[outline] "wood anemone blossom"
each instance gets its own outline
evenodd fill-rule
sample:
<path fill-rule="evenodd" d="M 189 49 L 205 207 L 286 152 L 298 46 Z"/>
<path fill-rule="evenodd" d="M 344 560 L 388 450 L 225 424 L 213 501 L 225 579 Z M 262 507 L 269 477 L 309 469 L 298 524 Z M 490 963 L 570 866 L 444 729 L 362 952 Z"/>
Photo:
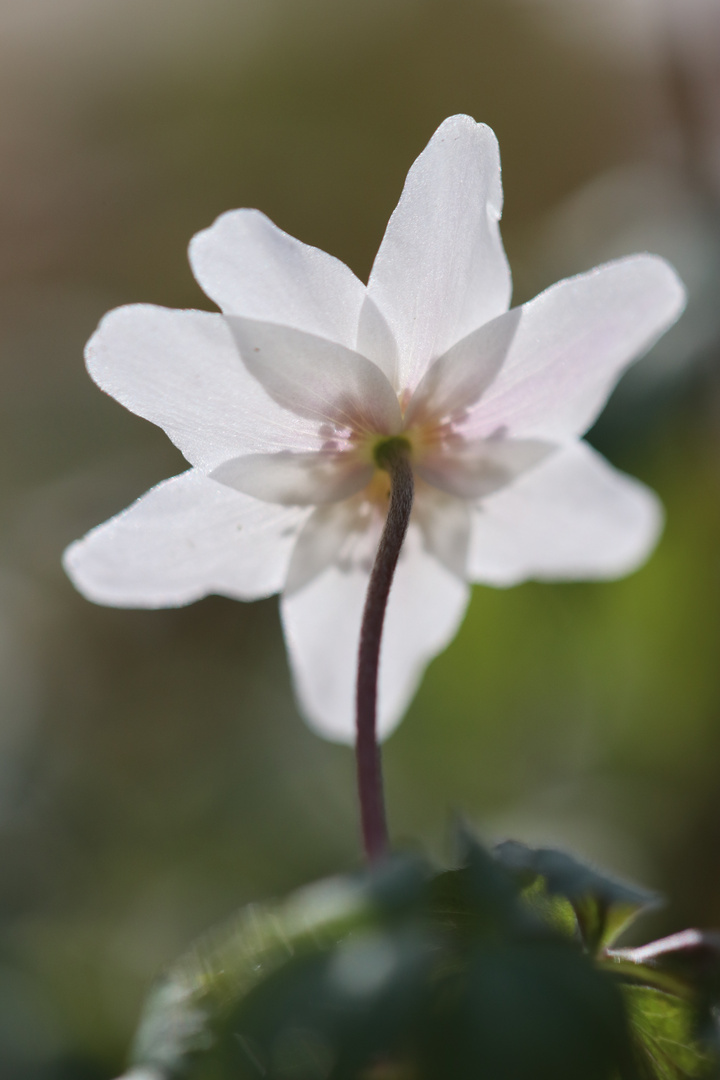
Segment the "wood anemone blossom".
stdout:
<path fill-rule="evenodd" d="M 663 521 L 659 501 L 645 486 L 614 469 L 583 440 L 624 369 L 678 319 L 685 292 L 673 269 L 660 257 L 644 254 L 621 259 L 553 286 L 523 306 L 510 310 L 511 279 L 498 228 L 502 205 L 499 152 L 492 130 L 464 115 L 446 119 L 412 167 L 365 286 L 339 261 L 286 235 L 256 210 L 231 210 L 191 241 L 189 258 L 197 280 L 222 313 L 131 305 L 108 313 L 86 347 L 87 368 L 98 385 L 128 408 L 162 427 L 192 467 L 160 485 L 66 550 L 65 567 L 76 586 L 94 602 L 133 608 L 182 605 L 214 592 L 246 601 L 280 592 L 283 628 L 300 709 L 314 730 L 335 741 L 355 741 L 356 666 L 365 611 L 358 699 L 364 733 L 377 701 L 377 736 L 387 736 L 407 709 L 428 662 L 449 643 L 461 623 L 473 581 L 503 587 L 523 581 L 619 577 L 637 568 L 654 548 Z M 388 524 L 366 609 L 368 585 L 386 514 L 391 472 L 394 502 L 413 480 L 415 494 L 401 545 L 399 526 Z M 378 597 L 391 547 L 399 550 L 393 584 L 384 608 Z M 361 759 L 370 762 L 370 734 L 361 736 Z"/>

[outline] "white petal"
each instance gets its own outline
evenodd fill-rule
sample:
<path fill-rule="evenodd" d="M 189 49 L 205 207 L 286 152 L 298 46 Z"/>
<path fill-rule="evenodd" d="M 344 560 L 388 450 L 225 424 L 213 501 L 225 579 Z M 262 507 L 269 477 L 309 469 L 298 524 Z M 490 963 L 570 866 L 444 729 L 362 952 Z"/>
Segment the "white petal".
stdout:
<path fill-rule="evenodd" d="M 122 607 L 160 607 L 184 605 L 213 592 L 246 601 L 270 595 L 282 589 L 295 539 L 309 512 L 266 504 L 236 492 L 203 476 L 195 469 L 157 485 L 127 509 L 70 546 L 64 554 L 64 567 L 74 584 L 90 601 Z"/>
<path fill-rule="evenodd" d="M 434 361 L 420 382 L 406 410 L 405 421 L 407 426 L 446 419 L 461 421 L 497 376 L 505 360 L 521 316 L 522 309 L 514 309 L 484 325 L 463 339 Z"/>
<path fill-rule="evenodd" d="M 224 313 L 290 326 L 355 348 L 360 311 L 366 295 L 365 287 L 343 263 L 322 251 L 304 244 L 285 233 L 257 210 L 241 209 L 222 214 L 211 227 L 197 234 L 190 243 L 189 255 L 193 273 L 206 294 L 214 300 Z"/>
<path fill-rule="evenodd" d="M 353 351 L 326 339 L 283 326 L 232 317 L 227 317 L 246 367 L 277 403 L 303 417 L 338 428 L 369 431 L 380 434 L 391 434 L 401 430 L 402 418 L 397 397 L 385 375 L 373 362 Z"/>
<path fill-rule="evenodd" d="M 368 293 L 385 317 L 398 344 L 400 360 L 397 389 L 414 389 L 430 363 L 475 329 L 508 308 L 511 289 L 510 273 L 497 226 L 503 208 L 498 145 L 492 130 L 464 115 L 446 119 L 410 170 L 399 203 L 390 220 L 370 277 Z"/>
<path fill-rule="evenodd" d="M 424 458 L 416 467 L 417 473 L 429 484 L 460 499 L 475 499 L 487 496 L 507 486 L 517 477 L 539 463 L 556 449 L 553 444 L 539 440 L 498 438 L 491 438 L 474 442 L 461 443 L 457 446 L 440 450 Z"/>
<path fill-rule="evenodd" d="M 328 503 L 346 499 L 364 488 L 372 478 L 374 466 L 358 461 L 352 454 L 317 453 L 295 454 L 288 451 L 270 455 L 250 455 L 234 459 L 213 470 L 210 476 L 221 483 L 264 501 L 289 505 L 307 505 Z"/>
<path fill-rule="evenodd" d="M 105 316 L 85 349 L 88 370 L 98 385 L 132 411 L 161 426 L 190 462 L 205 470 L 244 453 L 277 451 L 282 449 L 317 450 L 322 444 L 315 425 L 284 409 L 272 400 L 244 366 L 226 320 L 220 315 L 195 311 L 176 311 L 148 305 L 132 305 L 113 310 Z"/>
<path fill-rule="evenodd" d="M 685 290 L 671 266 L 662 258 L 650 255 L 636 255 L 609 263 L 585 274 L 560 282 L 523 306 L 521 316 L 502 369 L 481 400 L 465 431 L 480 436 L 505 425 L 513 435 L 561 438 L 584 433 L 594 421 L 624 368 L 648 349 L 678 317 L 685 304 Z"/>
<path fill-rule="evenodd" d="M 654 493 L 638 481 L 614 469 L 586 443 L 580 441 L 556 453 L 506 489 L 486 499 L 474 512 L 468 568 L 469 580 L 507 587 L 528 579 L 548 580 L 609 579 L 629 574 L 644 562 L 657 542 L 663 523 L 662 507 Z"/>
<path fill-rule="evenodd" d="M 294 546 L 284 591 L 285 598 L 301 589 L 335 562 L 340 562 L 343 549 L 351 538 L 350 533 L 353 523 L 348 513 L 347 505 L 341 506 L 321 506 L 314 510 L 302 529 Z"/>
<path fill-rule="evenodd" d="M 466 500 L 454 497 L 416 480 L 413 518 L 421 529 L 425 546 L 445 567 L 462 580 L 466 580 L 467 562 L 471 529 L 471 508 Z"/>
<path fill-rule="evenodd" d="M 356 351 L 372 360 L 384 373 L 394 388 L 398 386 L 398 355 L 397 344 L 386 320 L 370 297 L 367 294 L 360 313 Z"/>
<path fill-rule="evenodd" d="M 298 699 L 311 726 L 320 734 L 334 741 L 354 743 L 354 709 L 357 656 L 361 621 L 369 572 L 356 564 L 341 569 L 335 562 L 305 587 L 281 599 L 281 613 Z M 379 673 L 379 734 L 385 738 L 400 721 L 418 686 L 428 662 L 448 645 L 461 623 L 469 596 L 469 588 L 424 549 L 418 528 L 411 526 L 393 584 L 386 619 Z"/>

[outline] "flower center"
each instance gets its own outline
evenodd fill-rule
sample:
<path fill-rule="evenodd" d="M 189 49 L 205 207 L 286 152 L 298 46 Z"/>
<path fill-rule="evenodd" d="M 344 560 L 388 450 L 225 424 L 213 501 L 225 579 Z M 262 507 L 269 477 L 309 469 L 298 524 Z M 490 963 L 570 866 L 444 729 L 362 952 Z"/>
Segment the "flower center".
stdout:
<path fill-rule="evenodd" d="M 410 456 L 412 449 L 412 445 L 409 439 L 401 434 L 380 439 L 374 444 L 372 451 L 373 460 L 377 467 L 387 472 L 391 471 L 393 464 L 401 457 L 406 458 Z"/>

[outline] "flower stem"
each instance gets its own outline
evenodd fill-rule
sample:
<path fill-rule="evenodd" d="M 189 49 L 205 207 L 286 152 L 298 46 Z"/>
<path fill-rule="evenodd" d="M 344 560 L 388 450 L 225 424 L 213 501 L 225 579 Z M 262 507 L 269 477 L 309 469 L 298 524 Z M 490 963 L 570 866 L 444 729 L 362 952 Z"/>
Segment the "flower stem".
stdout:
<path fill-rule="evenodd" d="M 387 850 L 388 836 L 385 812 L 380 749 L 377 738 L 377 692 L 379 659 L 384 620 L 390 589 L 401 548 L 407 532 L 413 503 L 414 484 L 407 440 L 395 436 L 380 443 L 375 452 L 376 464 L 390 474 L 391 488 L 389 509 L 370 578 L 361 627 L 356 694 L 356 754 L 357 780 L 365 854 L 371 862 L 381 857 Z"/>

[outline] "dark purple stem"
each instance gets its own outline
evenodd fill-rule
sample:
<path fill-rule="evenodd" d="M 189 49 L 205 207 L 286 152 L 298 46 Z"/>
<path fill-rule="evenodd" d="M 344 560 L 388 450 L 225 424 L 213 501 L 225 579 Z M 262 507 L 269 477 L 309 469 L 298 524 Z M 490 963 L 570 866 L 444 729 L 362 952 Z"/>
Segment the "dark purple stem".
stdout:
<path fill-rule="evenodd" d="M 407 439 L 394 436 L 376 447 L 375 458 L 378 466 L 389 473 L 391 482 L 390 505 L 371 575 L 363 615 L 359 647 L 356 698 L 356 750 L 357 778 L 364 848 L 369 861 L 375 861 L 387 851 L 388 836 L 385 812 L 380 749 L 377 740 L 377 692 L 379 659 L 384 620 L 390 589 L 401 548 L 407 532 L 413 502 L 414 484 Z"/>

